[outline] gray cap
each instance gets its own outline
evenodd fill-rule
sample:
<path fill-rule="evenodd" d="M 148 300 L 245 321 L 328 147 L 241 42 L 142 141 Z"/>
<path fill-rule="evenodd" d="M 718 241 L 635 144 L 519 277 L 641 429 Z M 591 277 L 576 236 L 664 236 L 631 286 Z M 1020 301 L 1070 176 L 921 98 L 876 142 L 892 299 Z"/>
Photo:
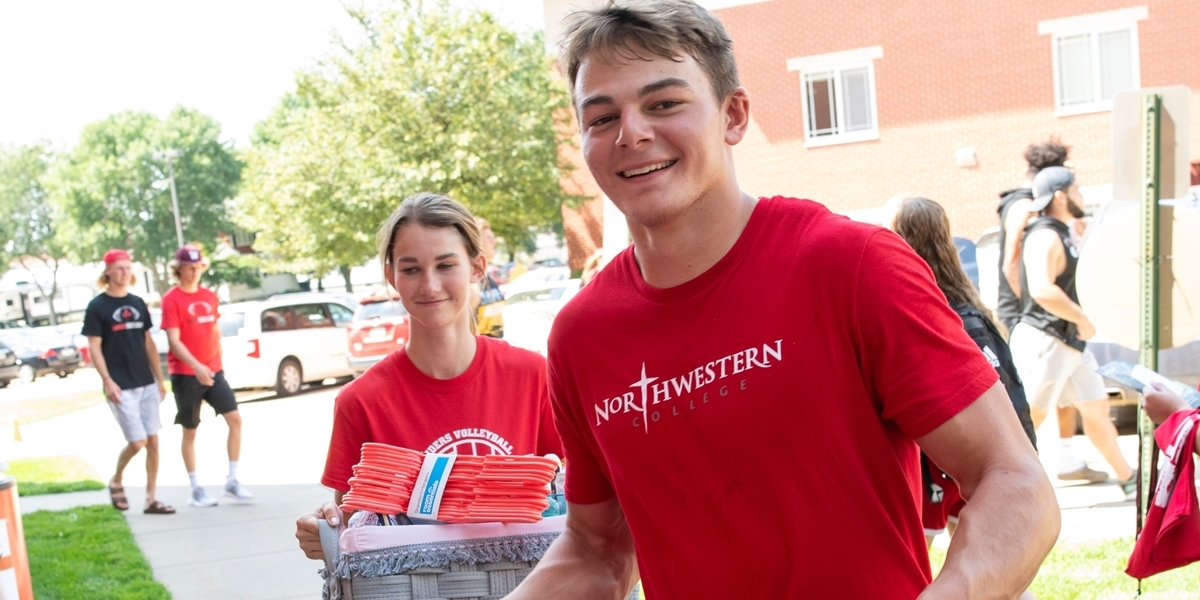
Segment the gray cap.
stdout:
<path fill-rule="evenodd" d="M 1071 186 L 1075 179 L 1074 175 L 1071 170 L 1064 167 L 1048 167 L 1038 172 L 1033 181 L 1033 192 L 1034 198 L 1030 210 L 1036 212 L 1042 211 L 1049 205 L 1054 193 L 1060 190 L 1065 190 Z"/>

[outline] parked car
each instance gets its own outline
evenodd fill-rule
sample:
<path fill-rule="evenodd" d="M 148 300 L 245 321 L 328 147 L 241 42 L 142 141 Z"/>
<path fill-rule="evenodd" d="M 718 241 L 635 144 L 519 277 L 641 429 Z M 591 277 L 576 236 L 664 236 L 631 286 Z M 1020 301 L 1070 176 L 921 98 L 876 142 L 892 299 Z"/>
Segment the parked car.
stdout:
<path fill-rule="evenodd" d="M 552 283 L 540 289 L 523 291 L 507 297 L 503 315 L 505 324 L 505 340 L 515 346 L 535 351 L 545 355 L 547 351 L 547 341 L 551 326 L 561 308 L 579 291 L 582 283 L 578 278 Z"/>
<path fill-rule="evenodd" d="M 305 383 L 354 375 L 347 361 L 347 340 L 345 327 L 352 321 L 353 311 L 342 303 L 313 295 L 290 295 L 274 299 L 225 305 L 219 308 L 220 317 L 218 322 L 222 336 L 223 365 L 227 381 L 234 388 L 273 388 L 279 396 L 286 396 L 298 392 Z"/>
<path fill-rule="evenodd" d="M 356 376 L 361 374 L 395 350 L 404 346 L 409 336 L 409 319 L 408 314 L 402 303 L 396 298 L 387 296 L 372 296 L 362 300 L 354 314 L 353 319 L 347 328 L 348 350 L 349 365 Z"/>
<path fill-rule="evenodd" d="M 2 343 L 0 343 L 0 388 L 7 387 L 12 380 L 18 378 L 20 366 L 17 363 L 17 357 L 15 352 Z"/>
<path fill-rule="evenodd" d="M 74 343 L 70 339 L 55 332 L 39 332 L 32 328 L 0 329 L 0 341 L 17 355 L 18 379 L 24 382 L 33 382 L 38 376 L 54 373 L 61 378 L 65 378 L 79 368 L 80 358 Z"/>
<path fill-rule="evenodd" d="M 554 283 L 569 280 L 571 270 L 567 267 L 543 267 L 525 272 L 508 282 L 499 286 L 504 294 L 506 299 L 515 294 L 527 291 L 544 289 Z"/>

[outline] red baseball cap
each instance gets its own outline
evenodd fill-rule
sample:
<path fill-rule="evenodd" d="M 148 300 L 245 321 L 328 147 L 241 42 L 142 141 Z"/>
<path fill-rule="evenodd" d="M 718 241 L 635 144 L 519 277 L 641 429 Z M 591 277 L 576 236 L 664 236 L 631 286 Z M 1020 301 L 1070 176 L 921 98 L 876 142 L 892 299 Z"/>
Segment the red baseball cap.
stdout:
<path fill-rule="evenodd" d="M 184 265 L 193 264 L 203 262 L 203 257 L 200 250 L 196 246 L 188 244 L 183 246 L 178 249 L 175 255 L 175 259 L 179 265 Z"/>
<path fill-rule="evenodd" d="M 103 255 L 103 260 L 106 265 L 110 265 L 121 260 L 131 261 L 131 257 L 129 253 L 122 249 L 111 249 Z"/>

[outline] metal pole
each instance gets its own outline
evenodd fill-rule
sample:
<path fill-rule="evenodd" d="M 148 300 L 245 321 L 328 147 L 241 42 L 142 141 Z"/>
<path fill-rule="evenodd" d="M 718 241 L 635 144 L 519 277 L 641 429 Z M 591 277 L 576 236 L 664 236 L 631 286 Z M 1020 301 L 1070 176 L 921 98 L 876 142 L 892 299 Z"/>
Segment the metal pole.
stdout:
<path fill-rule="evenodd" d="M 175 227 L 177 235 L 178 247 L 182 247 L 184 244 L 180 215 L 173 170 L 173 162 L 172 158 L 169 154 L 167 158 L 169 173 L 169 178 L 171 195 L 175 222 Z"/>
<path fill-rule="evenodd" d="M 1140 287 L 1140 317 L 1141 323 L 1139 361 L 1142 366 L 1156 371 L 1159 345 L 1159 291 L 1161 257 L 1159 248 L 1160 148 L 1162 97 L 1157 94 L 1143 96 L 1142 124 L 1141 209 L 1141 229 L 1140 234 L 1142 247 Z M 1157 455 L 1157 451 L 1153 433 L 1154 426 L 1139 402 L 1138 411 L 1139 458 L 1139 479 L 1137 503 L 1137 534 L 1141 532 L 1150 500 Z"/>

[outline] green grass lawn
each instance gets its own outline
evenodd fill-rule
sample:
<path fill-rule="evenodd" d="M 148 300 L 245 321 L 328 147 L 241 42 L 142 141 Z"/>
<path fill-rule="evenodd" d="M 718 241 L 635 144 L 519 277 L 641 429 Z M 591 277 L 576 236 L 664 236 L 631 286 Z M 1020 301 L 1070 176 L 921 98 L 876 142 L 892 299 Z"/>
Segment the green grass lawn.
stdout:
<path fill-rule="evenodd" d="M 78 456 L 57 456 L 25 459 L 15 459 L 9 462 L 9 473 L 17 480 L 19 496 L 27 496 L 79 491 L 105 489 L 105 484 L 99 478 L 90 464 Z"/>
<path fill-rule="evenodd" d="M 170 594 L 162 584 L 154 580 L 150 566 L 135 543 L 131 532 L 122 514 L 108 506 L 93 506 L 60 511 L 39 511 L 22 516 L 35 597 L 42 600 L 170 599 Z"/>
<path fill-rule="evenodd" d="M 1137 581 L 1123 573 L 1133 548 L 1133 539 L 1115 539 L 1056 547 L 1047 558 L 1030 588 L 1039 600 L 1126 600 L 1134 598 L 1137 592 Z M 1193 600 L 1200 596 L 1200 564 L 1194 564 L 1155 576 L 1142 582 L 1142 598 L 1146 600 Z M 935 548 L 930 554 L 935 574 L 944 560 L 945 552 Z"/>

